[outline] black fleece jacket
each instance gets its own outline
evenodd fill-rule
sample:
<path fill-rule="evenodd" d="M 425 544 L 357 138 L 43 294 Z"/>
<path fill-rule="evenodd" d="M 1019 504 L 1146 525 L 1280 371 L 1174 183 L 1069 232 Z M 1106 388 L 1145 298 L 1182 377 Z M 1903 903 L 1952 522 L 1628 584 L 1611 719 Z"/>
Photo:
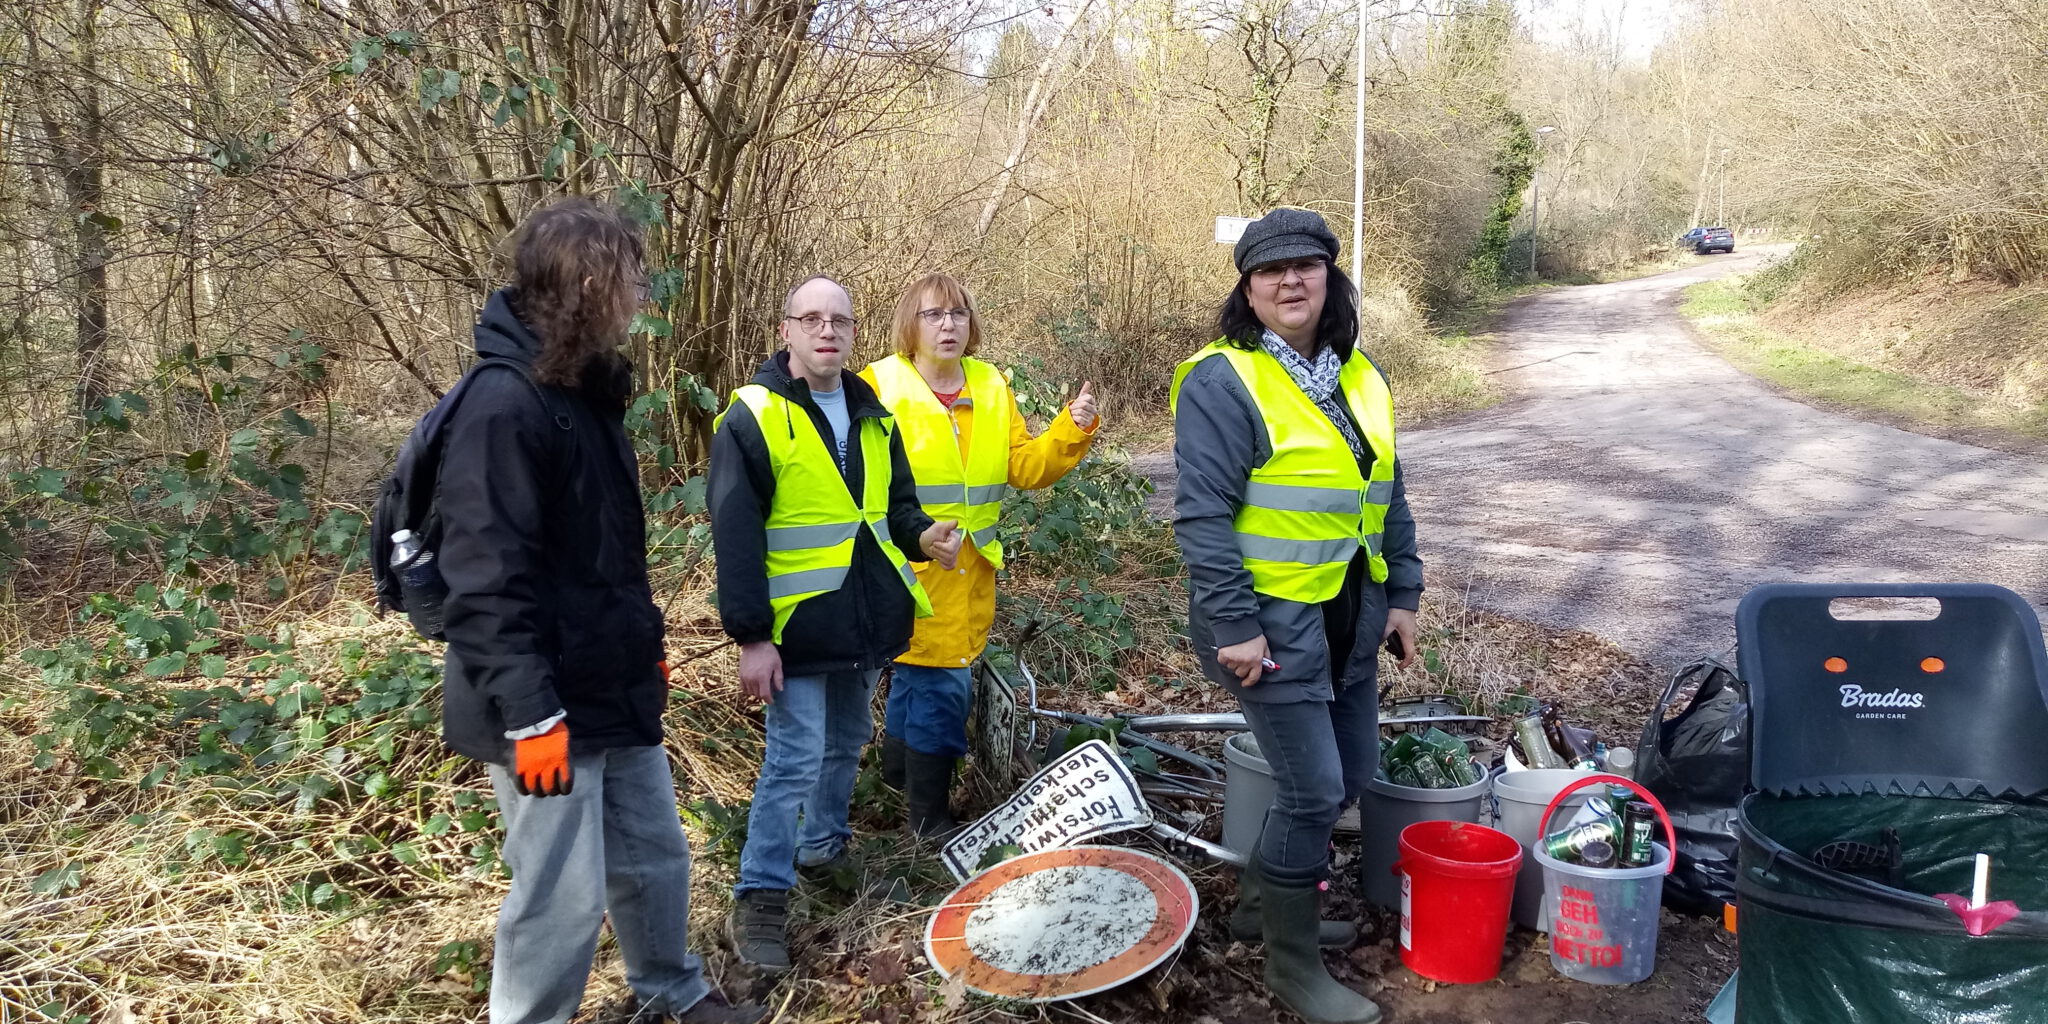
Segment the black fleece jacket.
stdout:
<path fill-rule="evenodd" d="M 777 484 L 761 428 L 747 405 L 733 402 L 713 438 L 709 477 L 709 502 L 717 567 L 718 607 L 725 632 L 741 644 L 771 640 L 774 620 L 766 577 L 766 522 Z M 779 645 L 786 677 L 879 668 L 908 649 L 916 611 L 902 579 L 867 530 L 858 533 L 849 575 L 840 589 L 799 603 Z M 890 534 L 910 560 L 927 560 L 918 540 L 933 521 L 918 504 L 912 471 L 899 434 L 892 431 L 888 522 Z M 853 372 L 841 372 L 850 422 L 843 478 L 850 494 L 861 494 L 866 476 L 862 448 L 856 441 L 862 420 L 890 416 L 870 386 Z M 806 410 L 822 439 L 832 437 L 829 421 L 813 400 L 807 383 L 790 372 L 788 352 L 779 352 L 765 361 L 752 381 Z"/>

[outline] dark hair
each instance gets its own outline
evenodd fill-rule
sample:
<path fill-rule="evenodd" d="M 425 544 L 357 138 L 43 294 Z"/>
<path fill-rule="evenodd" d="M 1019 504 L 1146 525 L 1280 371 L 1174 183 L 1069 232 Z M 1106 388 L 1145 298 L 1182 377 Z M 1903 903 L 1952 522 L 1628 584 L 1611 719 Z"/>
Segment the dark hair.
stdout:
<path fill-rule="evenodd" d="M 512 244 L 514 310 L 538 337 L 542 349 L 534 365 L 535 377 L 543 383 L 584 392 L 589 397 L 623 401 L 630 390 L 630 365 L 615 349 L 626 341 L 632 316 L 642 304 L 646 280 L 643 247 L 639 232 L 616 208 L 586 198 L 574 197 L 558 201 L 531 214 L 515 233 Z"/>
<path fill-rule="evenodd" d="M 1340 359 L 1348 359 L 1358 342 L 1358 292 L 1354 284 L 1334 262 L 1325 261 L 1327 294 L 1316 328 L 1317 348 L 1327 345 L 1333 348 Z M 1260 349 L 1266 327 L 1253 310 L 1248 297 L 1249 273 L 1242 275 L 1223 305 L 1218 317 L 1219 332 L 1224 341 L 1246 350 Z"/>

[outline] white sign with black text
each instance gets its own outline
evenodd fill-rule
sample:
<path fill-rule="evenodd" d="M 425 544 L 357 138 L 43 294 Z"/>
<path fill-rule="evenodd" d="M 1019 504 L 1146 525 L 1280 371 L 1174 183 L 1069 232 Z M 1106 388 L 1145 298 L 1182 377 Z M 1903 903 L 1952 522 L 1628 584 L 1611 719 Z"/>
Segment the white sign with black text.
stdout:
<path fill-rule="evenodd" d="M 997 846 L 1014 845 L 1028 853 L 1067 846 L 1098 835 L 1150 826 L 1154 819 L 1130 770 L 1104 741 L 1097 739 L 1080 745 L 1037 772 L 1010 799 L 970 825 L 941 849 L 941 857 L 955 878 L 964 881 L 975 874 L 984 852 Z"/>

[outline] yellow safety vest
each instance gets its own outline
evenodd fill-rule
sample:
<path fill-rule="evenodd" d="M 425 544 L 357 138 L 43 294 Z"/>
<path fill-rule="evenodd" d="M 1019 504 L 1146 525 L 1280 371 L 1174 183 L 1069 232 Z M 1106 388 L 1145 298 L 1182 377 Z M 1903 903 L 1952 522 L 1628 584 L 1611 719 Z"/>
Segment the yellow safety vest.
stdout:
<path fill-rule="evenodd" d="M 1360 545 L 1369 552 L 1371 579 L 1383 583 L 1388 573 L 1382 553 L 1384 522 L 1394 489 L 1395 439 L 1392 393 L 1366 355 L 1356 349 L 1341 369 L 1339 391 L 1372 450 L 1371 474 L 1363 476 L 1349 446 L 1326 414 L 1299 387 L 1278 360 L 1262 349 L 1249 351 L 1219 340 L 1176 367 L 1170 401 L 1175 410 L 1184 376 L 1203 359 L 1225 357 L 1250 392 L 1272 446 L 1270 458 L 1252 469 L 1234 524 L 1240 553 L 1257 594 L 1310 604 L 1329 600 L 1341 590 L 1347 567 Z"/>
<path fill-rule="evenodd" d="M 832 449 L 805 410 L 761 385 L 750 384 L 737 389 L 714 429 L 737 403 L 752 411 L 767 447 L 776 484 L 766 523 L 766 573 L 771 606 L 775 614 L 772 641 L 781 644 L 786 624 L 801 601 L 840 589 L 851 567 L 856 538 L 864 522 L 914 598 L 918 618 L 932 615 L 930 603 L 910 564 L 890 535 L 887 516 L 892 464 L 889 436 L 894 424 L 887 418 L 864 417 L 855 421 L 864 467 L 863 499 L 856 505 Z"/>
<path fill-rule="evenodd" d="M 910 359 L 898 354 L 871 364 L 879 398 L 898 421 L 922 506 L 935 520 L 955 520 L 984 558 L 997 569 L 1003 566 L 1003 549 L 996 535 L 1002 501 L 1008 492 L 1008 469 L 1014 400 L 1006 379 L 995 367 L 974 358 L 963 358 L 967 395 L 974 405 L 974 426 L 965 459 L 960 454 L 957 425 Z"/>

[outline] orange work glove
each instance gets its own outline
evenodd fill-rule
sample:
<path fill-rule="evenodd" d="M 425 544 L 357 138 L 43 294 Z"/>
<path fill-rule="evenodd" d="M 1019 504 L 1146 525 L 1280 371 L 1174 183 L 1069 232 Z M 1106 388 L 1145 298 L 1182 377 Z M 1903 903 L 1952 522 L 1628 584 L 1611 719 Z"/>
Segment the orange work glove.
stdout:
<path fill-rule="evenodd" d="M 515 741 L 513 772 L 516 790 L 523 795 L 543 797 L 569 794 L 573 785 L 570 755 L 569 731 L 565 722 L 558 722 L 553 728 L 539 736 Z"/>

